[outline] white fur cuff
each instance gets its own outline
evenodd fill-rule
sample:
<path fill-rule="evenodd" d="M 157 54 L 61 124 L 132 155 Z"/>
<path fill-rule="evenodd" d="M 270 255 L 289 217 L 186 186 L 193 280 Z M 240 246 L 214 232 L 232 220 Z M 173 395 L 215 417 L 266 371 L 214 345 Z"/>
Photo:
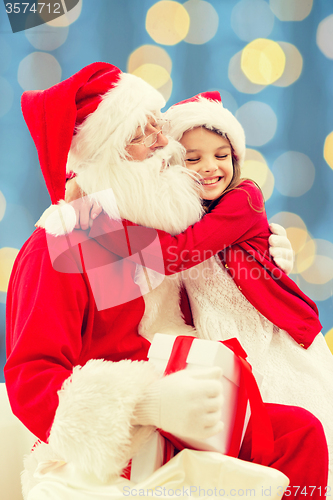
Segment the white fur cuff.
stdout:
<path fill-rule="evenodd" d="M 150 383 L 158 377 L 147 362 L 134 362 L 127 360 L 113 363 L 109 361 L 99 360 L 91 360 L 84 367 L 75 367 L 71 377 L 67 379 L 59 393 L 59 404 L 49 438 L 49 443 L 55 453 L 67 462 L 73 462 L 79 469 L 88 474 L 94 473 L 100 480 L 104 481 L 118 477 L 139 446 L 141 441 L 147 438 L 147 429 L 142 433 L 138 432 L 138 428 L 132 427 L 131 422 L 135 406 Z"/>

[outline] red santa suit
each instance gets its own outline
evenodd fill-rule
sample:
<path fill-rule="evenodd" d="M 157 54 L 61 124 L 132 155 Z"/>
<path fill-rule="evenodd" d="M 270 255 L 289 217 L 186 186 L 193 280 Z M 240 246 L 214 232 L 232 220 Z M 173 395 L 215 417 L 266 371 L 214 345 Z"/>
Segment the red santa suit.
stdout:
<path fill-rule="evenodd" d="M 7 360 L 5 374 L 9 397 L 14 412 L 37 437 L 50 444 L 40 446 L 33 452 L 30 461 L 42 456 L 72 463 L 86 474 L 93 474 L 101 481 L 117 477 L 152 429 L 131 425 L 134 408 L 156 376 L 146 359 L 149 342 L 138 333 L 146 312 L 144 299 L 137 289 L 143 270 L 137 274 L 137 265 L 110 252 L 99 238 L 91 240 L 79 231 L 70 243 L 67 236 L 60 237 L 67 243 L 67 249 L 57 261 L 50 258 L 50 244 L 43 229 L 37 229 L 19 253 L 9 285 L 7 304 Z M 282 471 L 295 483 L 306 486 L 313 482 L 324 491 L 327 478 L 327 447 L 320 423 L 310 414 L 300 409 L 291 409 L 272 405 L 268 408 L 274 427 L 276 444 L 274 453 L 265 464 Z M 82 89 L 95 84 L 93 76 L 101 77 L 110 70 L 107 65 L 97 63 L 81 71 L 79 86 L 73 76 L 68 90 L 82 93 L 75 104 L 87 105 L 91 116 L 87 118 L 73 141 L 70 168 L 76 172 L 82 188 L 87 192 L 96 193 L 96 187 L 112 185 L 117 195 L 116 182 L 120 174 L 105 173 L 105 167 L 91 177 L 88 163 L 75 167 L 79 154 L 90 156 L 91 148 L 99 152 L 98 164 L 103 165 L 104 142 L 110 131 L 104 131 L 90 143 L 89 132 L 96 130 L 114 102 L 106 98 L 92 110 L 92 102 Z M 55 181 L 50 174 L 53 152 L 60 145 L 52 142 L 52 132 L 46 141 L 47 129 L 40 133 L 39 124 L 44 123 L 50 101 L 56 109 L 57 90 L 53 88 L 46 92 L 29 94 L 23 102 L 25 117 L 38 148 L 41 163 L 54 202 L 62 198 L 64 185 Z M 116 264 L 116 271 L 103 287 L 122 290 L 130 288 L 138 297 L 102 310 L 96 307 L 96 289 L 92 287 L 90 270 L 96 265 L 89 261 L 97 257 L 98 267 Z M 148 114 L 162 107 L 158 97 L 154 101 L 143 81 L 139 86 L 140 114 L 134 117 L 131 132 L 125 136 L 124 143 Z M 176 299 L 168 312 L 170 322 L 166 329 L 179 327 L 179 331 L 189 331 L 179 316 L 174 320 L 174 310 L 179 308 L 178 295 L 169 291 L 178 291 L 178 281 L 163 283 L 161 296 L 167 294 Z M 117 198 L 117 207 L 103 192 L 96 197 L 110 217 L 119 210 L 121 216 L 130 218 L 130 210 L 141 212 L 138 204 L 126 211 L 128 199 Z M 117 103 L 123 92 L 132 92 L 132 76 L 118 74 L 111 95 Z M 188 212 L 181 222 L 187 227 L 202 215 L 193 197 L 194 187 L 187 205 Z M 151 317 L 146 317 L 146 330 L 154 331 L 161 310 L 157 308 Z M 250 461 L 250 428 L 249 426 L 240 457 Z M 123 124 L 110 123 L 115 133 L 124 135 Z M 135 99 L 125 114 L 137 114 L 138 103 Z M 179 224 L 171 217 L 169 232 L 179 232 Z M 295 458 L 301 440 L 305 448 L 303 453 Z M 26 494 L 33 485 L 27 477 L 25 489 Z M 66 152 L 56 150 L 56 157 L 64 159 Z M 307 471 L 303 464 L 311 459 L 312 467 Z M 153 176 L 148 160 L 147 180 Z M 175 200 L 174 213 L 181 212 Z M 318 499 L 320 491 L 316 489 L 312 496 Z M 43 120 L 38 120 L 38 112 L 43 112 Z M 167 156 L 158 164 L 166 165 Z M 204 236 L 209 250 L 209 237 Z M 156 180 L 164 173 L 156 172 Z M 135 176 L 136 166 L 129 174 Z M 60 195 L 54 187 L 60 185 Z M 181 198 L 182 208 L 187 201 Z M 139 222 L 149 225 L 144 218 Z M 67 116 L 71 111 L 65 105 Z M 59 142 L 64 142 L 60 133 Z M 161 215 L 165 209 L 162 203 Z"/>

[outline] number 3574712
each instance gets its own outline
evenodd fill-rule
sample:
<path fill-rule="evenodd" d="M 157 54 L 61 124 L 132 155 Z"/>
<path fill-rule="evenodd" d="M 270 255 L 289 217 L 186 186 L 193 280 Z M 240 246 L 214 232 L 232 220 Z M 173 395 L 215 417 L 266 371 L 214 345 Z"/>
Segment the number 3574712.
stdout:
<path fill-rule="evenodd" d="M 39 14 L 43 13 L 43 10 L 50 14 L 61 14 L 61 4 L 57 2 L 44 3 L 40 2 L 36 2 L 31 4 L 23 2 L 17 2 L 13 3 L 9 2 L 5 4 L 7 14 L 12 14 L 12 13 L 16 14 L 39 13 Z"/>

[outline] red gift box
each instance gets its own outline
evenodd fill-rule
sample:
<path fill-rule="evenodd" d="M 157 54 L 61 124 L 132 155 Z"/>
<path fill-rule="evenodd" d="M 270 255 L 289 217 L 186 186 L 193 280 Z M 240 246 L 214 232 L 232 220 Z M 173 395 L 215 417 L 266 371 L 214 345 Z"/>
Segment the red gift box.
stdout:
<path fill-rule="evenodd" d="M 223 372 L 221 380 L 223 387 L 225 399 L 221 417 L 225 428 L 217 435 L 202 441 L 186 438 L 182 436 L 174 436 L 161 430 L 161 434 L 168 439 L 178 449 L 189 448 L 206 451 L 217 451 L 227 455 L 237 457 L 248 420 L 247 407 L 249 405 L 252 418 L 252 458 L 259 463 L 264 455 L 269 454 L 273 448 L 273 434 L 271 424 L 260 394 L 258 386 L 250 365 L 246 360 L 246 354 L 236 338 L 221 342 L 199 339 L 187 336 L 181 336 L 175 337 L 163 334 L 155 334 L 153 341 L 148 354 L 149 360 L 153 364 L 166 375 L 182 369 L 190 369 L 202 367 L 217 366 L 221 367 Z"/>

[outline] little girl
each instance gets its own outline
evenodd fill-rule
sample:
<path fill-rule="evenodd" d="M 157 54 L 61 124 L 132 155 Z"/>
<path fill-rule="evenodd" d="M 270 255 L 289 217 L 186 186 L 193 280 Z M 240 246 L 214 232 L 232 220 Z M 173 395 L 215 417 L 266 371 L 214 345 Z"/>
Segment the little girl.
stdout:
<path fill-rule="evenodd" d="M 182 278 L 190 302 L 194 325 L 200 338 L 218 340 L 237 337 L 248 355 L 248 361 L 264 376 L 261 388 L 263 401 L 304 407 L 320 419 L 325 429 L 329 450 L 333 453 L 333 425 L 331 415 L 333 404 L 333 390 L 330 385 L 333 378 L 333 358 L 320 331 L 321 327 L 316 306 L 274 263 L 269 254 L 268 239 L 271 235 L 260 190 L 252 181 L 240 179 L 240 171 L 245 155 L 245 137 L 242 127 L 233 115 L 223 107 L 219 92 L 207 92 L 172 107 L 165 115 L 171 126 L 170 135 L 184 146 L 186 153 L 185 160 L 187 167 L 196 173 L 206 209 L 210 214 L 177 236 L 158 230 L 167 276 L 182 271 Z M 206 252 L 205 235 L 209 236 L 211 252 L 204 260 L 201 255 Z"/>
<path fill-rule="evenodd" d="M 171 125 L 171 135 L 186 148 L 185 162 L 187 167 L 198 174 L 202 196 L 207 211 L 215 214 L 214 223 L 205 225 L 205 215 L 199 224 L 202 232 L 216 231 L 221 244 L 220 253 L 193 267 L 196 234 L 192 228 L 175 238 L 160 234 L 162 248 L 172 245 L 172 252 L 166 261 L 166 268 L 173 265 L 173 270 L 178 270 L 181 266 L 189 268 L 181 273 L 190 303 L 194 325 L 200 338 L 218 340 L 237 337 L 248 355 L 249 363 L 264 375 L 261 390 L 264 401 L 304 407 L 320 419 L 325 429 L 329 451 L 333 454 L 333 423 L 332 419 L 333 399 L 333 358 L 321 333 L 315 304 L 303 294 L 293 282 L 275 266 L 268 254 L 268 238 L 270 233 L 260 190 L 253 182 L 240 179 L 240 167 L 244 160 L 245 148 L 244 134 L 238 122 L 223 106 L 218 92 L 208 92 L 174 106 L 165 114 Z M 182 263 L 175 255 L 180 255 L 183 248 Z"/>

